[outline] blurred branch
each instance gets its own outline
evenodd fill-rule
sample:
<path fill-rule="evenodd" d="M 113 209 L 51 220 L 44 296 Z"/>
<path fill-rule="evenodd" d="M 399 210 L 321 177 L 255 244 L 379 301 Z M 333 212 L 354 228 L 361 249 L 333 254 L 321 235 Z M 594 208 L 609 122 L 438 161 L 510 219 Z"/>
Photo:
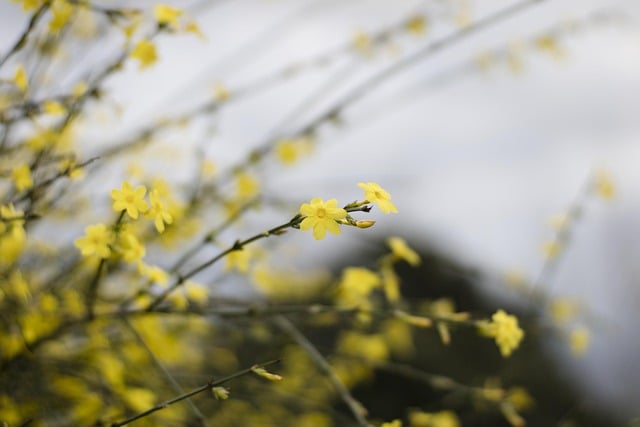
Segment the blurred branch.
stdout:
<path fill-rule="evenodd" d="M 28 39 L 39 20 L 48 9 L 51 3 L 48 2 L 44 2 L 31 17 L 25 29 L 18 39 L 14 44 L 4 56 L 0 57 L 0 67 L 2 67 L 9 58 L 14 54 L 24 47 Z"/>
<path fill-rule="evenodd" d="M 371 427 L 372 425 L 367 421 L 366 416 L 367 411 L 360 402 L 355 399 L 336 374 L 323 355 L 317 349 L 298 329 L 292 322 L 281 314 L 275 318 L 276 325 L 286 333 L 308 354 L 318 367 L 328 378 L 361 427 Z"/>
<path fill-rule="evenodd" d="M 131 332 L 149 356 L 154 364 L 167 379 L 175 391 L 182 395 L 186 394 L 184 390 L 171 374 L 156 356 L 135 328 L 127 318 L 123 318 L 123 321 L 126 326 Z M 197 407 L 190 398 L 186 398 L 187 403 L 198 420 L 201 426 L 208 427 L 208 424 L 204 415 Z"/>
<path fill-rule="evenodd" d="M 271 361 L 254 365 L 218 380 L 212 380 L 204 385 L 159 404 L 147 410 L 133 416 L 122 421 L 110 424 L 110 427 L 120 427 L 131 423 L 137 420 L 145 417 L 153 413 L 166 408 L 171 405 L 213 388 L 229 381 L 253 372 L 258 368 L 263 368 L 281 362 L 278 360 L 273 360 Z"/>

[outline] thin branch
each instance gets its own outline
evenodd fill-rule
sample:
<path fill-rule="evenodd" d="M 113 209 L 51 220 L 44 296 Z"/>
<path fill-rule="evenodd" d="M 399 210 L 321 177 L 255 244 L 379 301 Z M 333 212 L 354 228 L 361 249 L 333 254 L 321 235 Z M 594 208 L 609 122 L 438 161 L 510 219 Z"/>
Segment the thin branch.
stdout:
<path fill-rule="evenodd" d="M 366 411 L 362 404 L 356 400 L 334 371 L 323 355 L 317 349 L 298 329 L 291 321 L 284 316 L 280 315 L 275 318 L 276 324 L 296 342 L 312 359 L 320 369 L 328 378 L 361 427 L 369 427 L 373 426 L 366 419 Z"/>
<path fill-rule="evenodd" d="M 320 125 L 338 116 L 346 108 L 368 95 L 378 86 L 399 72 L 431 57 L 447 48 L 463 41 L 483 30 L 516 15 L 534 5 L 547 0 L 521 0 L 494 13 L 456 32 L 430 43 L 369 78 L 351 90 L 325 111 L 291 134 L 286 136 L 293 137 L 313 133 Z M 235 170 L 247 168 L 270 153 L 281 137 L 268 139 L 251 152 L 246 158 L 239 163 L 230 167 L 221 177 L 219 181 L 227 181 L 233 174 Z"/>
<path fill-rule="evenodd" d="M 237 241 L 231 246 L 207 261 L 195 267 L 191 270 L 177 278 L 174 284 L 169 287 L 152 301 L 146 309 L 148 311 L 153 311 L 157 306 L 163 302 L 168 295 L 190 278 L 214 264 L 229 254 L 236 251 L 241 250 L 247 245 L 261 239 L 276 235 L 281 235 L 289 228 L 295 227 L 299 225 L 303 218 L 301 215 L 295 215 L 289 222 L 282 224 L 264 232 L 255 235 L 242 241 Z"/>
<path fill-rule="evenodd" d="M 124 323 L 147 353 L 152 361 L 167 379 L 175 391 L 181 395 L 185 393 L 184 389 L 180 385 L 152 351 L 139 333 L 127 318 L 123 318 Z M 204 415 L 197 407 L 190 398 L 186 398 L 187 403 L 202 426 L 207 427 L 208 424 Z"/>
<path fill-rule="evenodd" d="M 218 380 L 212 380 L 206 384 L 174 398 L 161 403 L 147 410 L 137 414 L 120 422 L 112 423 L 109 427 L 120 427 L 129 424 L 133 422 L 181 401 L 225 383 L 229 381 L 253 372 L 254 369 L 259 368 L 263 368 L 280 362 L 277 360 L 273 360 L 261 364 L 257 364 L 220 379 Z"/>
<path fill-rule="evenodd" d="M 39 8 L 31 17 L 25 29 L 19 38 L 4 56 L 0 58 L 0 67 L 2 67 L 9 58 L 21 49 L 23 48 L 36 25 L 42 16 L 47 10 L 51 4 L 48 2 L 44 2 Z"/>

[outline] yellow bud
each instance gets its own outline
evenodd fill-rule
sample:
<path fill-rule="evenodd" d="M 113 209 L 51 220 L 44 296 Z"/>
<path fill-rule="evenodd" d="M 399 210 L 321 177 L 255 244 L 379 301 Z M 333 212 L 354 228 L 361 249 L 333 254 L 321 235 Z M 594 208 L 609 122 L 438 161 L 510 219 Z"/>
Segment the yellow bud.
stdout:
<path fill-rule="evenodd" d="M 432 320 L 428 318 L 419 316 L 411 315 L 402 311 L 395 311 L 395 316 L 411 325 L 418 327 L 426 328 L 432 326 Z"/>
<path fill-rule="evenodd" d="M 357 221 L 356 222 L 356 226 L 359 228 L 364 229 L 372 227 L 376 222 L 377 221 L 371 220 L 359 220 Z"/>
<path fill-rule="evenodd" d="M 224 400 L 228 399 L 230 393 L 228 389 L 224 387 L 213 387 L 211 390 L 217 400 Z"/>
<path fill-rule="evenodd" d="M 267 370 L 261 367 L 255 366 L 251 368 L 251 369 L 253 373 L 270 381 L 280 381 L 284 378 L 282 376 L 268 372 Z"/>

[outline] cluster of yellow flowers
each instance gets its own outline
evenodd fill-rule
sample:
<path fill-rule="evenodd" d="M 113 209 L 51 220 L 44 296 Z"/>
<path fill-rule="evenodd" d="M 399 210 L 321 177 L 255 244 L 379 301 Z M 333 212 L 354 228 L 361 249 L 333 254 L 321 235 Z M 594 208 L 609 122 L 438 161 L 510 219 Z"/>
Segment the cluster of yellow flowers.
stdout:
<path fill-rule="evenodd" d="M 100 259 L 110 258 L 114 250 L 127 262 L 134 263 L 140 262 L 146 251 L 144 246 L 131 228 L 119 221 L 116 225 L 109 227 L 103 223 L 91 225 L 85 229 L 85 235 L 74 242 L 76 246 L 84 257 L 96 257 Z M 160 196 L 158 190 L 154 189 L 149 194 L 149 202 L 144 198 L 147 193 L 146 187 L 141 185 L 135 188 L 126 180 L 119 189 L 111 190 L 112 206 L 114 210 L 136 221 L 142 213 L 147 219 L 153 220 L 157 233 L 163 233 L 167 224 L 172 224 L 173 218 L 169 212 L 166 203 Z M 143 268 L 141 272 L 149 272 L 149 268 Z M 152 274 L 144 274 L 148 276 L 156 276 Z"/>
<path fill-rule="evenodd" d="M 515 316 L 507 314 L 504 310 L 499 310 L 493 314 L 490 322 L 484 321 L 479 323 L 480 332 L 484 335 L 494 338 L 502 356 L 506 357 L 510 356 L 515 349 L 517 349 L 524 336 L 524 331 L 518 326 L 518 320 Z"/>
<path fill-rule="evenodd" d="M 358 208 L 374 202 L 385 213 L 397 213 L 398 211 L 394 204 L 392 203 L 390 194 L 383 189 L 376 183 L 371 182 L 366 183 L 360 183 L 357 185 L 365 191 L 365 201 L 353 203 L 341 208 L 338 207 L 338 203 L 336 199 L 331 199 L 325 202 L 322 198 L 313 198 L 310 203 L 305 203 L 301 205 L 299 212 L 304 218 L 300 224 L 300 229 L 305 231 L 313 228 L 313 235 L 315 239 L 320 240 L 325 237 L 327 231 L 338 236 L 341 232 L 339 224 L 356 226 L 360 228 L 368 228 L 374 224 L 369 221 L 355 221 L 348 214 L 348 209 L 353 208 Z"/>

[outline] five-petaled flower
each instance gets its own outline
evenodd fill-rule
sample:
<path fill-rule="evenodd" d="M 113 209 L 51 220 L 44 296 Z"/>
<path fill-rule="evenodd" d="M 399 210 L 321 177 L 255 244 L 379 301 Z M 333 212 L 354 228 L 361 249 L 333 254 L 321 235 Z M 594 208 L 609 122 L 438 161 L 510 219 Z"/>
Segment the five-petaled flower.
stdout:
<path fill-rule="evenodd" d="M 85 229 L 85 236 L 82 237 L 75 240 L 75 246 L 80 250 L 82 255 L 86 257 L 94 255 L 98 256 L 100 258 L 108 258 L 111 253 L 110 245 L 113 243 L 114 239 L 113 233 L 102 223 L 89 226 Z"/>
<path fill-rule="evenodd" d="M 154 14 L 156 19 L 160 25 L 168 25 L 176 27 L 178 24 L 178 19 L 183 13 L 183 11 L 165 4 L 156 4 L 154 7 Z"/>
<path fill-rule="evenodd" d="M 148 207 L 147 203 L 144 199 L 147 190 L 143 185 L 139 186 L 134 189 L 128 181 L 124 181 L 120 190 L 114 188 L 111 192 L 111 196 L 114 201 L 113 204 L 113 209 L 118 212 L 126 210 L 127 214 L 133 219 L 137 219 L 139 214 L 147 211 Z"/>
<path fill-rule="evenodd" d="M 332 199 L 325 202 L 320 198 L 313 198 L 309 204 L 305 203 L 301 205 L 299 213 L 305 217 L 300 224 L 300 228 L 304 231 L 313 228 L 313 235 L 315 239 L 320 240 L 324 238 L 327 231 L 336 235 L 340 234 L 340 228 L 337 221 L 343 219 L 347 216 L 346 210 L 337 207 L 337 199 Z"/>
<path fill-rule="evenodd" d="M 158 58 L 156 48 L 154 44 L 150 40 L 143 39 L 138 42 L 130 54 L 131 57 L 139 61 L 141 70 L 155 63 Z"/>
<path fill-rule="evenodd" d="M 377 183 L 373 182 L 369 182 L 367 183 L 358 183 L 358 186 L 365 191 L 365 198 L 368 202 L 377 204 L 380 209 L 383 213 L 398 213 L 396 206 L 390 201 L 391 197 L 389 193 L 380 187 Z"/>
<path fill-rule="evenodd" d="M 170 224 L 173 222 L 173 218 L 168 211 L 166 205 L 160 196 L 158 190 L 154 190 L 150 192 L 149 196 L 151 207 L 146 213 L 147 217 L 154 220 L 155 227 L 160 234 L 165 230 L 165 224 Z"/>

